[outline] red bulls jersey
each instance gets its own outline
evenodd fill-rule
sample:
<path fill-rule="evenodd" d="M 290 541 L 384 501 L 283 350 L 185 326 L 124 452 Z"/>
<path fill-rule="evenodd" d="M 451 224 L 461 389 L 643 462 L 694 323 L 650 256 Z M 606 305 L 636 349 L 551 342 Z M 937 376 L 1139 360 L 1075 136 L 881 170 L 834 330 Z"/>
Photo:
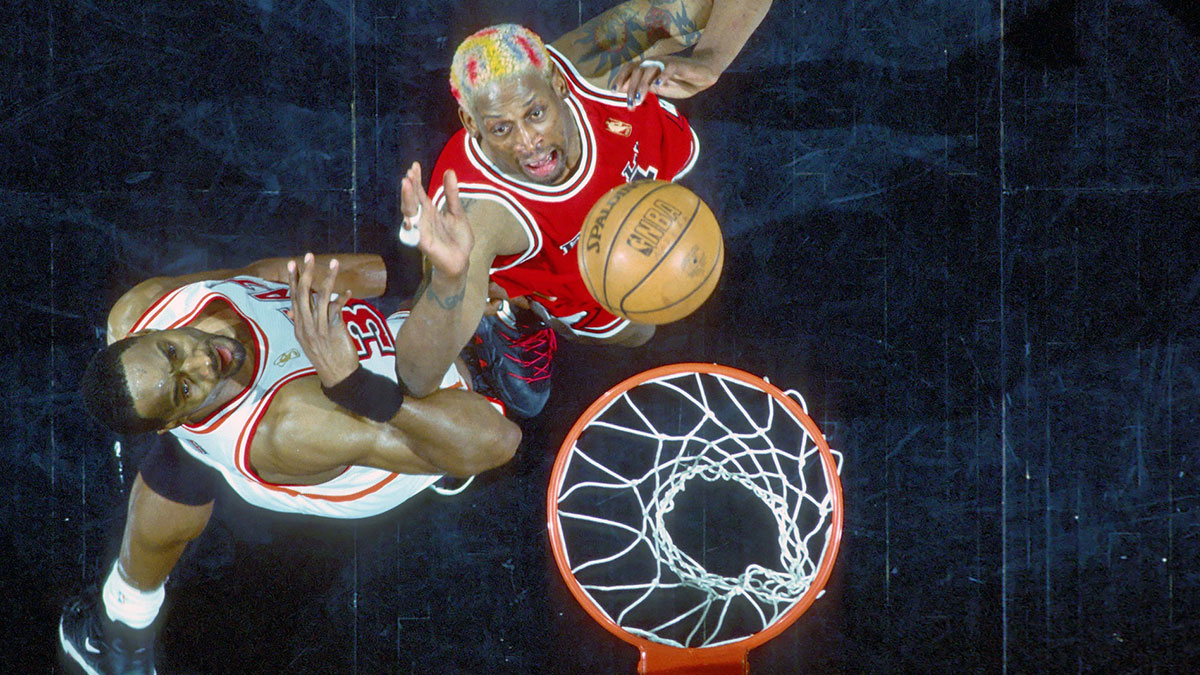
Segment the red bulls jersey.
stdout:
<path fill-rule="evenodd" d="M 445 146 L 430 178 L 430 196 L 439 208 L 444 204 L 443 175 L 449 169 L 455 170 L 462 199 L 486 199 L 504 206 L 524 228 L 530 245 L 521 254 L 497 257 L 492 264 L 491 279 L 505 289 L 511 297 L 534 294 L 542 305 L 579 335 L 609 338 L 629 323 L 603 310 L 590 295 L 580 276 L 575 248 L 586 214 L 600 197 L 615 186 L 640 179 L 675 180 L 691 170 L 698 153 L 698 141 L 688 123 L 672 106 L 651 93 L 643 104 L 628 111 L 624 94 L 595 87 L 582 78 L 571 63 L 554 50 L 549 48 L 568 84 L 567 110 L 574 118 L 581 137 L 581 154 L 578 166 L 563 184 L 546 186 L 503 174 L 484 154 L 477 141 L 462 129 Z"/>
<path fill-rule="evenodd" d="M 252 382 L 238 396 L 201 421 L 172 428 L 171 432 L 189 454 L 217 470 L 240 496 L 253 505 L 277 511 L 341 518 L 366 517 L 387 511 L 429 486 L 441 476 L 399 474 L 371 467 L 351 466 L 331 480 L 313 485 L 279 485 L 259 478 L 249 459 L 250 447 L 260 422 L 277 393 L 288 383 L 316 372 L 295 337 L 293 324 L 288 315 L 291 305 L 288 285 L 246 276 L 188 284 L 165 295 L 150 306 L 130 331 L 177 328 L 192 322 L 206 307 L 220 303 L 231 307 L 249 327 L 255 349 L 246 358 L 254 360 Z M 358 348 L 361 365 L 368 370 L 394 379 L 395 346 L 392 338 L 406 314 L 395 314 L 385 320 L 373 306 L 353 299 L 342 310 L 343 319 Z M 467 386 L 453 364 L 441 383 L 443 388 Z"/>

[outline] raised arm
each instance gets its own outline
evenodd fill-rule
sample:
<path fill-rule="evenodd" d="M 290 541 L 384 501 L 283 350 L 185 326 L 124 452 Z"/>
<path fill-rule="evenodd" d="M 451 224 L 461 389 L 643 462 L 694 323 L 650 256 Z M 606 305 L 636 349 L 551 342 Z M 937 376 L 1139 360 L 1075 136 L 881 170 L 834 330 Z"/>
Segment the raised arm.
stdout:
<path fill-rule="evenodd" d="M 339 253 L 341 254 L 313 254 L 315 270 L 314 283 L 322 283 L 329 264 L 335 258 L 338 262 L 338 291 L 348 291 L 354 298 L 365 299 L 381 296 L 386 290 L 387 280 L 385 263 L 378 254 Z M 257 261 L 248 266 L 246 274 L 280 283 L 289 283 L 288 264 L 294 257 L 276 257 Z"/>
<path fill-rule="evenodd" d="M 444 389 L 422 399 L 408 398 L 394 418 L 384 424 L 354 415 L 325 398 L 315 377 L 292 381 L 278 394 L 256 432 L 251 450 L 253 465 L 264 479 L 280 483 L 320 482 L 347 465 L 369 466 L 403 474 L 448 474 L 464 478 L 501 465 L 513 458 L 522 437 L 519 427 L 505 418 L 484 397 L 465 389 Z"/>
<path fill-rule="evenodd" d="M 405 473 L 448 473 L 459 476 L 471 475 L 509 460 L 519 444 L 521 435 L 519 428 L 479 395 L 463 389 L 436 390 L 427 397 L 402 396 L 397 388 L 378 381 L 382 376 L 372 375 L 361 390 L 350 393 L 354 397 L 366 399 L 374 420 L 334 405 L 327 393 L 353 376 L 362 376 L 356 350 L 340 314 L 348 298 L 332 296 L 338 283 L 338 263 L 332 261 L 313 295 L 314 263 L 307 258 L 302 267 L 289 266 L 293 318 L 297 339 L 316 369 L 321 389 L 313 382 L 296 387 L 275 419 L 270 436 L 277 447 L 292 446 L 302 455 L 290 457 L 288 466 L 274 468 L 280 472 L 315 473 L 340 464 L 361 464 Z M 382 418 L 375 415 L 381 409 L 389 410 Z M 308 463 L 299 465 L 302 456 Z"/>
<path fill-rule="evenodd" d="M 713 0 L 631 0 L 611 8 L 557 39 L 551 45 L 573 63 L 583 76 L 599 87 L 614 88 L 616 77 L 621 66 L 649 53 L 657 55 L 673 53 L 694 44 L 700 37 L 700 31 L 708 20 Z"/>
<path fill-rule="evenodd" d="M 651 46 L 644 56 L 652 57 L 662 64 L 661 68 L 638 62 L 630 62 L 621 66 L 613 81 L 613 88 L 628 94 L 629 105 L 633 106 L 643 99 L 646 92 L 651 91 L 664 98 L 686 98 L 712 86 L 733 61 L 764 17 L 772 4 L 771 0 L 714 0 L 706 21 L 701 23 L 702 29 L 690 56 L 668 56 L 669 51 L 658 51 Z"/>
<path fill-rule="evenodd" d="M 520 251 L 525 242 L 525 236 L 511 216 L 493 203 L 476 200 L 463 204 L 459 198 L 455 173 L 447 170 L 443 181 L 446 197 L 446 209 L 439 212 L 423 188 L 421 166 L 414 162 L 401 184 L 402 216 L 411 223 L 419 214 L 420 248 L 427 262 L 425 276 L 410 314 L 396 336 L 396 369 L 398 378 L 414 395 L 423 396 L 437 389 L 440 380 L 479 325 L 487 300 L 489 267 L 496 256 Z"/>
<path fill-rule="evenodd" d="M 170 291 L 185 285 L 202 281 L 224 279 L 245 275 L 282 283 L 288 282 L 287 265 L 290 258 L 278 257 L 258 260 L 240 268 L 218 269 L 171 277 L 154 277 L 141 282 L 128 291 L 115 303 L 108 316 L 108 340 L 110 344 L 126 336 L 130 328 L 151 304 Z M 340 261 L 341 277 L 340 285 L 351 291 L 354 297 L 364 298 L 375 297 L 383 293 L 386 286 L 386 266 L 379 255 L 346 253 L 315 256 L 317 281 L 323 280 L 329 261 L 336 258 Z"/>
<path fill-rule="evenodd" d="M 733 61 L 771 7 L 771 0 L 631 0 L 610 9 L 555 41 L 552 45 L 566 56 L 592 84 L 627 93 L 631 107 L 643 100 L 647 90 L 667 98 L 686 98 L 712 86 Z M 641 65 L 644 59 L 661 62 L 662 68 Z M 671 56 L 687 47 L 693 47 L 690 56 Z"/>

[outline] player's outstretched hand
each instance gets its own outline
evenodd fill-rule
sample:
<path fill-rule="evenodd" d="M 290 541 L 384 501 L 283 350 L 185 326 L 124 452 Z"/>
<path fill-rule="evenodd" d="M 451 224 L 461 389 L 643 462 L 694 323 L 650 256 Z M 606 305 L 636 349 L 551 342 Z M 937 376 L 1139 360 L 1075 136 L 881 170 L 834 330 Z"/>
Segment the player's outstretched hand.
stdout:
<path fill-rule="evenodd" d="M 454 278 L 460 277 L 466 273 L 474 241 L 473 232 L 459 197 L 456 175 L 452 170 L 444 174 L 443 182 L 446 198 L 446 210 L 440 211 L 435 209 L 423 186 L 420 164 L 414 162 L 401 182 L 401 227 L 407 230 L 415 225 L 419 231 L 419 242 L 417 246 L 439 273 Z"/>
<path fill-rule="evenodd" d="M 694 53 L 691 57 L 664 56 L 625 63 L 618 71 L 613 83 L 615 89 L 627 95 L 627 106 L 631 109 L 643 102 L 647 92 L 652 91 L 659 96 L 670 99 L 688 98 L 712 86 L 718 79 L 721 71 L 710 64 L 710 60 L 705 53 Z"/>
<path fill-rule="evenodd" d="M 351 339 L 340 312 L 349 299 L 349 290 L 339 294 L 333 292 L 339 267 L 338 260 L 332 259 L 329 264 L 329 272 L 314 295 L 312 287 L 315 263 L 314 256 L 310 253 L 304 257 L 301 269 L 293 259 L 287 265 L 292 306 L 291 311 L 296 337 L 315 369 L 323 386 L 332 387 L 353 373 L 359 366 L 357 350 Z"/>

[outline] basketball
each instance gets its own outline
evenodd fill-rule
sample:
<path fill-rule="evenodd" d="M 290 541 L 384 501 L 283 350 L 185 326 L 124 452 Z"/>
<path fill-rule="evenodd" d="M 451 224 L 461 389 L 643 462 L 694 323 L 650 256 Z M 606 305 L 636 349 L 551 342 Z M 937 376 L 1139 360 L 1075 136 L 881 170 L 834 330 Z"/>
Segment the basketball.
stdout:
<path fill-rule="evenodd" d="M 595 203 L 585 219 L 578 248 L 579 268 L 587 289 L 600 305 L 613 314 L 644 324 L 665 324 L 684 318 L 697 309 L 714 290 L 722 270 L 724 250 L 721 230 L 711 210 L 695 193 L 680 185 L 662 181 L 638 181 L 613 188 Z"/>

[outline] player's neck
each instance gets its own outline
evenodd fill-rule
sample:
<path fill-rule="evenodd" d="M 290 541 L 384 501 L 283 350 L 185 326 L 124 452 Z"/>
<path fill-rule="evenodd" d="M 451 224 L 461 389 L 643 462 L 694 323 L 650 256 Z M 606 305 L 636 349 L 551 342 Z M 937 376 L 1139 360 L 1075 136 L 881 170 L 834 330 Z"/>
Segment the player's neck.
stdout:
<path fill-rule="evenodd" d="M 578 170 L 582 153 L 582 141 L 581 132 L 573 114 L 567 114 L 567 131 L 566 135 L 567 143 L 567 159 L 568 170 L 565 172 L 564 177 L 560 184 L 570 181 Z"/>
<path fill-rule="evenodd" d="M 194 319 L 187 324 L 190 327 L 207 332 L 233 338 L 244 342 L 242 338 L 249 338 L 251 334 L 248 326 L 242 317 L 232 310 L 227 303 L 215 302 L 209 304 L 200 311 Z"/>

